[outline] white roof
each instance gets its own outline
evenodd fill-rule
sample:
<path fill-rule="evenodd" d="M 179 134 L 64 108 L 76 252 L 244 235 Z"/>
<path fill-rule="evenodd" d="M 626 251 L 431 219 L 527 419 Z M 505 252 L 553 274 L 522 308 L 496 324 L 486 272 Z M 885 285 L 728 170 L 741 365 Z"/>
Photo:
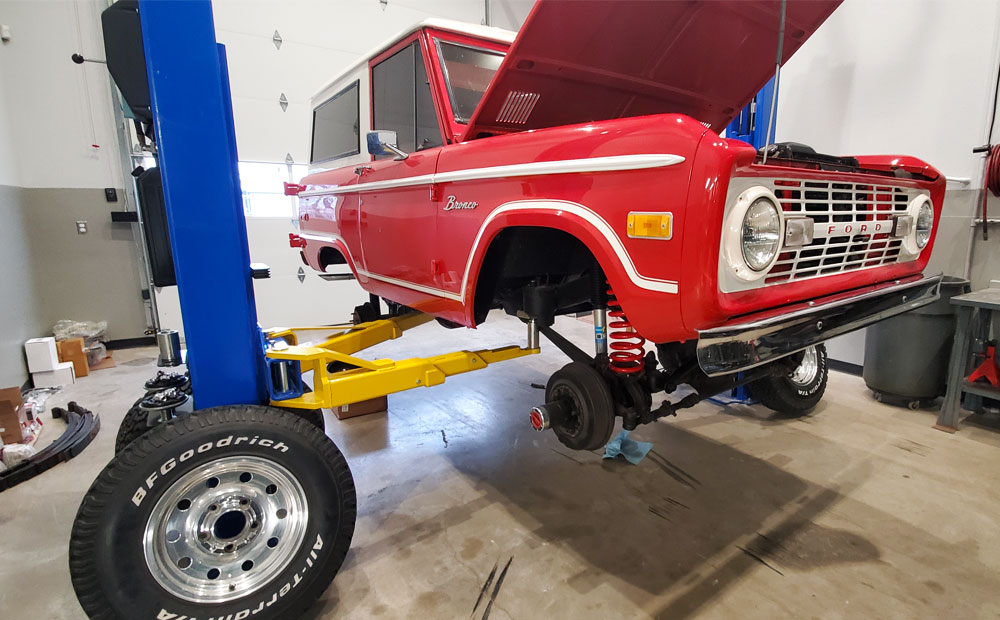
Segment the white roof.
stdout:
<path fill-rule="evenodd" d="M 326 83 L 313 95 L 313 99 L 322 94 L 346 75 L 351 73 L 402 39 L 417 31 L 426 27 L 482 38 L 509 44 L 513 42 L 517 33 L 509 30 L 446 19 L 434 18 L 428 18 L 400 32 L 361 57 L 354 63 L 340 72 L 337 76 Z"/>

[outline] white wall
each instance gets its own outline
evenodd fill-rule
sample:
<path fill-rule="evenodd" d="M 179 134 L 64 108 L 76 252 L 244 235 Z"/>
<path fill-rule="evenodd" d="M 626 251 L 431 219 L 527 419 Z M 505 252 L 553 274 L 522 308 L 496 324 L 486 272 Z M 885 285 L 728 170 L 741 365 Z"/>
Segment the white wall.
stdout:
<path fill-rule="evenodd" d="M 310 97 L 332 78 L 401 31 L 426 18 L 438 17 L 480 24 L 484 18 L 484 0 L 425 0 L 405 2 L 390 0 L 384 9 L 378 0 L 215 0 L 213 4 L 217 39 L 226 45 L 239 154 L 241 161 L 284 162 L 288 153 L 298 163 L 308 163 L 311 125 Z M 302 264 L 298 254 L 288 247 L 288 233 L 296 231 L 294 219 L 248 217 L 247 225 L 251 259 L 271 266 L 272 279 L 255 282 L 258 318 L 263 327 L 322 324 L 349 320 L 353 307 L 367 301 L 367 295 L 355 281 L 329 282 L 321 279 L 316 272 Z M 175 289 L 164 289 L 158 297 L 162 326 L 181 330 L 180 313 Z M 279 50 L 271 40 L 276 29 L 283 40 Z M 288 100 L 287 110 L 282 111 L 278 99 L 283 92 Z M 298 268 L 304 268 L 305 280 L 299 282 Z"/>
<path fill-rule="evenodd" d="M 11 135 L 9 117 L 6 107 L 6 99 L 0 87 L 0 186 L 16 186 L 19 178 L 19 168 L 17 164 L 16 151 L 13 140 L 3 138 Z M 10 44 L 0 43 L 0 85 L 9 83 L 6 74 L 9 70 L 2 61 L 6 51 L 5 47 Z"/>
<path fill-rule="evenodd" d="M 982 180 L 982 156 L 972 154 L 971 149 L 986 142 L 1000 53 L 1000 3 L 993 0 L 946 1 L 942 0 L 846 0 L 782 69 L 778 101 L 776 140 L 803 142 L 824 153 L 843 155 L 886 153 L 915 155 L 929 162 L 948 177 L 968 179 L 969 183 L 949 182 L 937 238 L 927 272 L 963 276 L 971 244 L 976 244 L 973 286 L 983 287 L 1000 266 L 1000 246 L 974 241 L 970 225 Z M 863 364 L 864 338 L 863 330 L 828 342 L 829 357 L 858 365 Z M 993 201 L 994 214 L 1000 201 Z M 994 238 L 1000 233 L 994 226 Z"/>
<path fill-rule="evenodd" d="M 950 177 L 971 177 L 975 186 L 981 182 L 982 158 L 971 153 L 972 148 L 985 142 L 1000 47 L 1000 3 L 993 0 L 907 0 L 846 0 L 783 68 L 779 93 L 776 140 L 803 142 L 827 154 L 901 153 L 922 157 Z"/>
<path fill-rule="evenodd" d="M 310 98 L 325 83 L 369 52 L 401 31 L 428 17 L 441 17 L 480 24 L 484 18 L 485 0 L 389 0 L 384 8 L 378 0 L 214 0 L 217 39 L 227 46 L 238 145 L 241 160 L 284 162 L 288 153 L 299 163 L 308 163 L 311 121 Z M 278 50 L 271 41 L 276 29 L 284 42 Z M 289 102 L 287 110 L 281 111 L 278 99 L 283 92 Z"/>
<path fill-rule="evenodd" d="M 519 30 L 524 21 L 531 9 L 535 5 L 535 0 L 489 0 L 491 15 L 491 22 L 489 25 L 514 31 Z"/>
<path fill-rule="evenodd" d="M 3 140 L 14 152 L 14 161 L 6 160 L 0 147 L 0 183 L 32 188 L 89 188 L 122 187 L 122 179 L 106 68 L 99 64 L 75 65 L 69 57 L 78 51 L 87 57 L 104 59 L 104 52 L 99 26 L 99 13 L 104 4 L 99 0 L 1 0 L 0 5 L 0 22 L 11 27 L 12 40 L 0 46 L 0 115 L 6 122 Z"/>

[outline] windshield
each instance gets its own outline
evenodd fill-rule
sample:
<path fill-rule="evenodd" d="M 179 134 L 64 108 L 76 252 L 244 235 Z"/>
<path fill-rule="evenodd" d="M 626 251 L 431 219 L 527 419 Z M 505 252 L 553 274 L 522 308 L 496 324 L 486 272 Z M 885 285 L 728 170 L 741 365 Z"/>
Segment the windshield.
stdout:
<path fill-rule="evenodd" d="M 468 123 L 504 57 L 503 53 L 446 42 L 438 40 L 438 47 L 454 115 L 457 122 Z"/>

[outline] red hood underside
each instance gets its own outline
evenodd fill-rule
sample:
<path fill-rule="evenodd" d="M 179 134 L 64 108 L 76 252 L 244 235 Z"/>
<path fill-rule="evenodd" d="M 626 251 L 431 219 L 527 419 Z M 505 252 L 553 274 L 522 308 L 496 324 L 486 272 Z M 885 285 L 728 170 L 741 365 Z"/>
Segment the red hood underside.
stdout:
<path fill-rule="evenodd" d="M 780 16 L 780 0 L 539 0 L 524 24 L 470 122 L 464 138 L 658 113 L 684 113 L 720 132 L 774 74 Z M 786 61 L 840 4 L 841 0 L 788 0 L 782 63 Z"/>

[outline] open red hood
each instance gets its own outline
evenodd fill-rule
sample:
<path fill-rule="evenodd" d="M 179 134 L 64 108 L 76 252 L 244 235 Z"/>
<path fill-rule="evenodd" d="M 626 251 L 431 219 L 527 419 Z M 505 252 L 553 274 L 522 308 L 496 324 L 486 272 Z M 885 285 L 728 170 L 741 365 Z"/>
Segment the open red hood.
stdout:
<path fill-rule="evenodd" d="M 464 138 L 593 121 L 660 113 L 683 113 L 721 131 L 773 75 L 780 17 L 780 0 L 538 0 L 472 117 Z M 841 0 L 787 0 L 783 61 L 787 60 L 839 5 Z"/>

